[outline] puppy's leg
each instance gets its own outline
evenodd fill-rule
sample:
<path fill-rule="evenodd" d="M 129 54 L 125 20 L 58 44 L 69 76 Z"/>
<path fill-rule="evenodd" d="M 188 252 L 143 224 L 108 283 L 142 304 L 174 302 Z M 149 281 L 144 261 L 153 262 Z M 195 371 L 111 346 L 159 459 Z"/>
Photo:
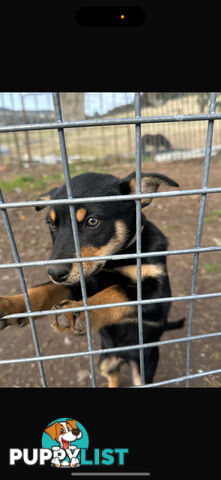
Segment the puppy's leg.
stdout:
<path fill-rule="evenodd" d="M 120 369 L 119 369 L 117 370 L 116 370 L 110 374 L 107 375 L 108 383 L 108 388 L 119 388 L 120 384 Z"/>
<path fill-rule="evenodd" d="M 107 356 L 103 358 L 100 364 L 100 368 L 101 374 L 107 378 L 108 382 L 108 387 L 111 388 L 118 388 L 120 385 L 120 366 L 123 362 L 123 360 L 114 356 L 115 355 L 110 355 L 112 356 Z"/>
<path fill-rule="evenodd" d="M 141 379 L 139 367 L 138 363 L 134 360 L 130 360 L 129 362 L 131 369 L 132 378 L 132 382 L 134 386 L 138 386 L 141 385 Z"/>
<path fill-rule="evenodd" d="M 70 298 L 70 291 L 67 287 L 58 285 L 51 283 L 44 284 L 28 289 L 28 291 L 31 307 L 33 311 L 48 310 L 55 304 L 59 302 L 65 298 Z M 3 296 L 0 297 L 0 318 L 7 315 L 26 312 L 26 307 L 23 294 L 17 294 L 19 295 Z M 28 319 L 27 317 L 23 319 L 21 318 L 17 319 L 15 318 L 2 320 L 4 326 L 11 325 L 18 325 L 22 326 L 28 323 Z"/>
<path fill-rule="evenodd" d="M 147 349 L 145 349 L 144 354 L 144 364 L 145 384 L 152 383 L 154 375 L 156 371 L 157 366 L 159 357 L 159 351 L 158 347 L 150 347 Z M 141 378 L 139 364 L 139 360 L 130 360 L 129 363 L 130 363 L 132 378 L 133 385 L 137 386 L 141 385 Z"/>
<path fill-rule="evenodd" d="M 128 305 L 129 306 L 124 306 L 105 308 L 101 308 L 94 310 L 90 310 L 90 322 L 91 330 L 95 332 L 104 326 L 107 325 L 129 322 L 136 322 L 137 320 L 136 306 Z M 86 334 L 86 321 L 84 312 L 69 313 L 60 314 L 54 315 L 54 326 L 60 329 L 64 327 L 71 330 L 75 334 Z M 88 306 L 94 306 L 100 304 L 108 304 L 113 303 L 128 302 L 129 300 L 125 293 L 117 286 L 111 286 L 88 298 Z M 82 301 L 72 301 L 68 302 L 65 302 L 64 308 L 77 308 L 83 305 Z"/>

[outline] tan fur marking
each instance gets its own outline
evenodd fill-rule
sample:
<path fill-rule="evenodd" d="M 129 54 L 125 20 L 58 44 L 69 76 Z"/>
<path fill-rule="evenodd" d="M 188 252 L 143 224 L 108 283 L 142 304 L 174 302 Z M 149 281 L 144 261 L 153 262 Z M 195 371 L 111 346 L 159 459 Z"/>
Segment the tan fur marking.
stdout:
<path fill-rule="evenodd" d="M 87 211 L 85 208 L 79 208 L 76 213 L 76 217 L 78 222 L 82 222 L 84 219 L 86 215 Z"/>
<path fill-rule="evenodd" d="M 100 370 L 102 375 L 106 376 L 113 371 L 114 371 L 120 368 L 121 364 L 125 361 L 121 358 L 115 356 L 114 354 L 103 359 L 101 363 L 100 364 Z"/>
<path fill-rule="evenodd" d="M 108 383 L 108 387 L 111 388 L 119 388 L 120 384 L 120 371 L 116 371 L 116 372 L 107 375 Z"/>
<path fill-rule="evenodd" d="M 55 222 L 56 218 L 56 214 L 54 210 L 50 210 L 49 214 L 52 221 Z"/>
<path fill-rule="evenodd" d="M 143 177 L 141 180 L 141 192 L 145 194 L 148 193 L 152 193 L 156 192 L 160 184 L 160 183 L 159 179 L 152 177 Z M 130 184 L 130 192 L 131 194 L 135 194 L 136 192 L 136 179 L 134 178 L 130 181 L 129 186 Z M 141 204 L 143 204 L 147 205 L 153 200 L 150 198 L 144 198 L 142 199 L 141 200 Z"/>
<path fill-rule="evenodd" d="M 91 327 L 93 331 L 97 331 L 103 326 L 108 325 L 114 323 L 119 323 L 124 318 L 131 315 L 137 308 L 133 306 L 127 306 L 125 307 L 117 307 L 105 309 L 105 308 L 97 310 L 91 310 L 90 315 Z M 124 293 L 119 291 L 117 287 L 112 286 L 107 288 L 93 296 L 88 299 L 88 303 L 90 306 L 94 305 L 110 303 L 116 303 L 129 301 L 127 297 Z"/>
<path fill-rule="evenodd" d="M 100 370 L 102 375 L 107 378 L 108 382 L 108 387 L 111 388 L 118 388 L 120 384 L 120 367 L 117 365 L 113 372 L 109 373 L 108 372 L 114 362 L 117 364 L 118 363 L 122 361 L 113 356 L 111 356 L 103 360 L 100 366 Z"/>
<path fill-rule="evenodd" d="M 51 196 L 49 195 L 40 195 L 39 200 L 40 200 L 44 201 L 42 200 L 48 201 L 46 200 L 51 200 Z"/>
<path fill-rule="evenodd" d="M 136 179 L 132 179 L 129 184 L 130 186 L 130 193 L 132 194 L 136 194 Z M 150 204 L 151 199 L 141 199 L 141 204 L 142 204 L 149 202 Z M 141 193 L 148 193 L 144 190 L 145 191 Z M 142 182 L 141 184 L 141 189 L 142 187 Z"/>
<path fill-rule="evenodd" d="M 115 227 L 116 233 L 114 237 L 105 245 L 101 247 L 97 248 L 89 245 L 81 248 L 81 256 L 84 257 L 99 256 L 103 256 L 110 255 L 117 252 L 125 242 L 127 238 L 127 231 L 126 226 L 124 222 L 120 220 L 115 222 Z M 88 262 L 82 262 L 83 266 L 83 269 L 85 277 L 89 276 L 99 268 L 102 268 L 106 262 L 101 260 L 102 261 Z M 72 267 L 71 271 L 65 284 L 73 284 L 79 281 L 79 273 L 78 264 L 74 263 Z"/>
<path fill-rule="evenodd" d="M 129 361 L 129 362 L 131 369 L 132 378 L 132 382 L 134 386 L 138 386 L 141 385 L 141 377 L 139 371 L 138 366 L 136 362 L 132 360 Z"/>
<path fill-rule="evenodd" d="M 162 276 L 165 275 L 165 271 L 163 265 L 158 264 L 142 264 L 141 267 L 141 272 L 142 280 L 143 280 L 148 277 L 150 277 L 157 278 Z M 127 265 L 129 266 L 124 266 L 117 268 L 115 268 L 115 270 L 124 275 L 129 277 L 134 283 L 137 283 L 137 265 Z"/>
<path fill-rule="evenodd" d="M 134 177 L 130 182 L 129 184 L 130 188 L 130 192 L 131 194 L 135 194 L 136 192 L 136 180 Z"/>

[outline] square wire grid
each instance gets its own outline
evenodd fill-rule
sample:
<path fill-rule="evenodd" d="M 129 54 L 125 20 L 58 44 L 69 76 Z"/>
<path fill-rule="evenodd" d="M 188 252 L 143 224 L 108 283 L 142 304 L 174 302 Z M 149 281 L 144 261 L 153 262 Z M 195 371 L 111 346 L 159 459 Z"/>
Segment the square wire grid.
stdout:
<path fill-rule="evenodd" d="M 196 294 L 196 287 L 200 252 L 219 251 L 221 246 L 201 248 L 201 241 L 207 193 L 221 193 L 221 188 L 208 188 L 208 181 L 213 137 L 214 121 L 221 118 L 221 114 L 216 113 L 216 93 L 211 93 L 209 110 L 209 114 L 141 117 L 141 95 L 138 91 L 135 95 L 135 116 L 130 118 L 101 119 L 63 122 L 59 94 L 53 93 L 54 106 L 56 118 L 55 122 L 27 124 L 0 127 L 0 132 L 13 132 L 37 130 L 56 129 L 58 133 L 68 198 L 67 199 L 5 203 L 0 189 L 0 207 L 11 247 L 15 264 L 0 264 L 0 269 L 9 268 L 17 268 L 20 282 L 26 305 L 27 313 L 9 315 L 4 318 L 29 318 L 36 355 L 35 357 L 0 360 L 0 364 L 35 362 L 38 363 L 42 386 L 47 387 L 43 361 L 64 358 L 89 355 L 92 385 L 96 388 L 96 380 L 94 364 L 94 355 L 111 352 L 139 349 L 141 378 L 141 387 L 147 388 L 179 382 L 186 381 L 186 386 L 190 387 L 190 379 L 221 373 L 221 368 L 214 370 L 190 375 L 191 351 L 191 341 L 221 335 L 221 332 L 192 336 L 192 329 L 195 300 L 200 299 L 220 297 L 221 292 L 217 292 L 205 294 Z M 81 257 L 81 253 L 75 211 L 75 205 L 81 202 L 82 198 L 73 198 L 71 186 L 71 180 L 64 132 L 64 128 L 75 128 L 97 126 L 135 124 L 136 152 L 136 194 L 113 196 L 92 197 L 84 198 L 87 202 L 112 201 L 134 199 L 136 203 L 136 222 L 137 244 L 136 254 L 111 255 L 100 257 Z M 82 293 L 83 306 L 76 308 L 58 309 L 56 312 L 84 311 L 86 315 L 88 351 L 75 353 L 51 355 L 41 355 L 34 318 L 38 316 L 52 315 L 54 311 L 48 310 L 37 312 L 32 312 L 26 283 L 23 272 L 23 267 L 44 265 L 73 262 L 78 263 Z M 198 120 L 208 121 L 202 188 L 147 194 L 141 194 L 141 124 L 169 122 L 185 122 Z M 69 204 L 71 221 L 76 249 L 77 257 L 69 259 L 28 262 L 21 262 L 7 211 L 8 208 L 21 207 L 46 206 L 60 204 Z M 141 253 L 141 198 L 148 198 L 184 196 L 201 194 L 195 248 L 190 249 L 170 250 L 161 252 Z M 82 262 L 84 261 L 124 259 L 129 257 L 137 259 L 137 301 L 92 306 L 88 305 L 87 294 Z M 143 300 L 141 286 L 141 259 L 150 256 L 174 255 L 194 253 L 191 295 L 174 297 Z M 93 350 L 90 323 L 90 309 L 95 310 L 101 308 L 110 308 L 136 304 L 138 312 L 138 322 L 139 344 L 132 346 Z M 143 344 L 142 304 L 182 301 L 189 300 L 190 305 L 187 337 L 154 342 Z M 144 348 L 155 346 L 166 345 L 180 342 L 187 342 L 186 369 L 185 376 L 145 385 L 144 364 Z"/>

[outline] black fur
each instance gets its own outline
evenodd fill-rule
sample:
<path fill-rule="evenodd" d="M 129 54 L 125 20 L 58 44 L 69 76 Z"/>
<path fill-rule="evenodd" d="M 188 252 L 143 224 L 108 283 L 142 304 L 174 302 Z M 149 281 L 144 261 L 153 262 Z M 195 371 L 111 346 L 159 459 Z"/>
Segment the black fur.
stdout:
<path fill-rule="evenodd" d="M 162 146 L 165 151 L 168 151 L 172 149 L 172 145 L 171 144 L 167 138 L 161 134 L 146 134 L 142 136 L 141 144 L 142 142 L 142 152 L 144 155 L 146 146 L 153 146 L 157 152 Z"/>

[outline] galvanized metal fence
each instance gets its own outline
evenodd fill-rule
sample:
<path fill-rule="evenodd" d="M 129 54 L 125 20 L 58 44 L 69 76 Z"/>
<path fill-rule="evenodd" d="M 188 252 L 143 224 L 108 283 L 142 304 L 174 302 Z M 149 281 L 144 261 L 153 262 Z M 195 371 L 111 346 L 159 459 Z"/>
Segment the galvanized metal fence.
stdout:
<path fill-rule="evenodd" d="M 96 388 L 96 379 L 94 363 L 94 356 L 103 353 L 139 349 L 140 355 L 141 387 L 149 388 L 157 386 L 186 381 L 186 386 L 190 386 L 190 379 L 221 373 L 221 368 L 214 370 L 194 374 L 190 374 L 191 356 L 191 346 L 193 341 L 208 338 L 221 336 L 221 331 L 207 334 L 192 335 L 195 300 L 221 297 L 221 292 L 217 292 L 202 294 L 196 294 L 196 286 L 200 252 L 212 252 L 221 250 L 221 246 L 201 247 L 201 240 L 207 194 L 221 193 L 221 187 L 213 188 L 208 187 L 209 172 L 213 138 L 214 122 L 221 119 L 221 113 L 216 113 L 216 93 L 211 93 L 210 100 L 209 112 L 204 114 L 141 117 L 141 93 L 135 93 L 135 116 L 130 118 L 100 119 L 77 121 L 63 121 L 62 116 L 59 94 L 54 92 L 53 96 L 56 121 L 52 122 L 4 126 L 0 127 L 0 133 L 51 129 L 58 131 L 59 140 L 67 191 L 67 199 L 18 202 L 5 202 L 1 191 L 0 194 L 0 207 L 10 243 L 15 263 L 5 264 L 0 264 L 0 269 L 17 268 L 22 291 L 24 295 L 27 313 L 9 315 L 5 318 L 29 318 L 36 355 L 35 357 L 0 360 L 0 365 L 14 363 L 37 362 L 43 387 L 47 386 L 46 378 L 42 361 L 89 355 L 92 386 Z M 96 197 L 96 202 L 134 199 L 136 203 L 136 222 L 137 244 L 136 254 L 127 255 L 122 254 L 99 257 L 81 257 L 81 253 L 75 211 L 75 206 L 83 200 L 73 197 L 64 129 L 97 126 L 101 127 L 107 125 L 134 125 L 136 142 L 136 194 Z M 85 311 L 87 327 L 87 334 L 88 350 L 83 352 L 51 355 L 41 355 L 34 319 L 40 315 L 53 315 L 54 311 L 48 310 L 37 312 L 32 312 L 26 284 L 22 267 L 39 266 L 62 263 L 78 262 L 83 302 L 83 307 L 59 309 L 55 313 Z M 195 189 L 146 194 L 141 194 L 141 125 L 168 122 L 188 122 L 192 121 L 208 121 L 202 188 Z M 68 204 L 76 249 L 77 257 L 69 259 L 28 262 L 21 262 L 8 215 L 7 209 L 22 207 L 47 206 L 57 204 Z M 184 196 L 201 194 L 195 248 L 141 253 L 141 198 L 154 198 Z M 107 260 L 115 260 L 129 258 L 137 258 L 137 301 L 91 306 L 88 305 L 86 286 L 83 271 L 82 261 Z M 147 300 L 142 299 L 141 284 L 141 259 L 147 257 L 177 255 L 182 254 L 194 254 L 194 258 L 191 290 L 190 295 L 175 297 L 151 299 Z M 90 310 L 95 310 L 101 308 L 110 308 L 128 305 L 137 305 L 138 315 L 139 345 L 105 349 L 93 349 L 90 325 Z M 190 301 L 187 336 L 183 337 L 143 344 L 142 304 L 183 301 Z M 187 343 L 186 366 L 186 375 L 180 377 L 145 385 L 144 364 L 144 349 L 154 346 L 169 345 L 177 342 L 183 342 Z M 94 201 L 95 197 L 83 198 L 89 203 Z"/>

